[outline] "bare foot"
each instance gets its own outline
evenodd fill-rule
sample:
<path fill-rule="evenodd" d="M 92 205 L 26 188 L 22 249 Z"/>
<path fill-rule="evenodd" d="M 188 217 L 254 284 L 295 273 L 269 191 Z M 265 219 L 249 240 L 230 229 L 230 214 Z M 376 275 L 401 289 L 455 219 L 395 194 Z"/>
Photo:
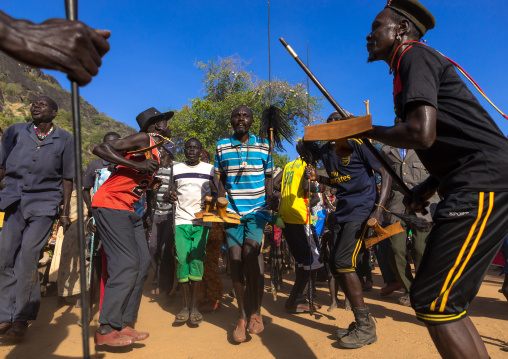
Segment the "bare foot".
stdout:
<path fill-rule="evenodd" d="M 330 312 L 335 309 L 337 308 L 337 304 L 336 301 L 333 301 L 327 310 L 329 312 Z"/>

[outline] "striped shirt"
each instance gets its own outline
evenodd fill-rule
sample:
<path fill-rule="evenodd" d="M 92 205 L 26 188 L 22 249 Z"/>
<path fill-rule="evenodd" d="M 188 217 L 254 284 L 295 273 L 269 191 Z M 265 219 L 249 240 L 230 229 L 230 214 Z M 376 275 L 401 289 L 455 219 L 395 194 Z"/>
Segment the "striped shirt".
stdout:
<path fill-rule="evenodd" d="M 271 175 L 271 158 L 269 150 L 269 145 L 267 140 L 261 141 L 256 135 L 250 134 L 248 144 L 243 144 L 233 136 L 219 141 L 216 148 L 215 165 L 215 172 L 218 176 L 225 177 L 226 191 L 227 197 L 229 201 L 228 211 L 234 213 L 244 216 L 248 214 L 255 214 L 269 219 L 268 207 L 266 202 L 265 191 L 265 175 Z"/>
<path fill-rule="evenodd" d="M 162 180 L 162 183 L 160 187 L 156 192 L 155 214 L 160 215 L 165 215 L 171 213 L 172 209 L 172 206 L 168 198 L 164 198 L 165 193 L 169 190 L 170 179 L 171 175 L 171 168 L 169 165 L 166 167 L 160 167 L 156 176 L 158 178 Z"/>

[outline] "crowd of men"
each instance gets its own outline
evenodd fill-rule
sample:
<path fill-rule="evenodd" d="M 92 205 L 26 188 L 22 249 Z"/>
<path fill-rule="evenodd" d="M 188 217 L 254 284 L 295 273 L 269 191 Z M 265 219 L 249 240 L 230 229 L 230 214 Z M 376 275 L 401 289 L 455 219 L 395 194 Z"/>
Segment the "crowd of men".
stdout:
<path fill-rule="evenodd" d="M 466 311 L 477 293 L 490 263 L 508 235 L 508 189 L 504 176 L 508 171 L 508 140 L 459 77 L 449 60 L 419 41 L 435 24 L 434 16 L 416 0 L 390 0 L 374 20 L 367 39 L 368 61 L 386 61 L 394 78 L 395 126 L 378 126 L 353 138 L 321 146 L 299 143 L 299 158 L 288 164 L 272 189 L 272 161 L 269 143 L 249 132 L 254 120 L 251 109 L 241 104 L 231 112 L 232 136 L 218 141 L 213 165 L 200 160 L 208 157 L 197 138 L 186 141 L 184 150 L 186 161 L 169 165 L 175 152 L 169 145 L 172 112 L 161 113 L 152 107 L 136 116 L 141 131 L 128 137 L 109 136 L 94 149 L 100 167 L 107 166 L 112 174 L 92 196 L 84 198 L 96 226 L 89 226 L 101 239 L 108 273 L 95 341 L 98 345 L 124 346 L 148 338 L 148 333 L 135 330 L 131 324 L 137 320 L 143 286 L 151 262 L 155 270 L 154 295 L 162 288 L 171 292 L 175 276 L 184 295 L 184 306 L 174 321 L 198 324 L 203 320 L 196 303 L 202 280 L 209 226 L 195 215 L 207 195 L 228 198 L 228 212 L 240 216 L 240 224 L 224 224 L 232 281 L 239 314 L 232 338 L 237 342 L 246 341 L 246 333 L 258 334 L 265 330 L 262 315 L 262 267 L 259 260 L 265 225 L 272 220 L 269 210 L 279 206 L 273 189 L 281 190 L 279 214 L 284 224 L 283 232 L 297 264 L 295 283 L 285 307 L 294 312 L 313 310 L 312 303 L 301 299 L 308 280 L 320 266 L 320 246 L 308 212 L 311 195 L 328 185 L 336 189 L 338 200 L 332 217 L 329 267 L 352 306 L 355 321 L 336 332 L 341 348 L 359 348 L 377 341 L 376 326 L 363 297 L 362 284 L 355 270 L 370 217 L 383 224 L 383 207 L 406 213 L 431 212 L 434 225 L 430 233 L 413 233 L 413 257 L 417 271 L 413 279 L 404 251 L 406 232 L 376 247 L 385 283 L 384 296 L 402 287 L 406 293 L 398 302 L 413 307 L 419 320 L 423 321 L 440 354 L 446 358 L 489 358 L 486 347 Z M 41 302 L 37 262 L 54 220 L 59 217 L 65 231 L 70 225 L 69 211 L 74 173 L 72 135 L 53 123 L 59 108 L 52 99 L 40 95 L 31 105 L 32 122 L 13 125 L 3 132 L 0 148 L 0 174 L 7 186 L 0 194 L 0 209 L 6 213 L 0 237 L 0 335 L 14 339 L 24 338 L 30 320 L 35 320 Z M 64 21 L 48 21 L 37 26 L 0 14 L 0 49 L 32 65 L 61 70 L 84 85 L 96 74 L 102 58 L 109 48 L 107 32 Z M 160 216 L 154 218 L 149 249 L 142 217 L 135 208 L 147 190 L 161 185 L 168 191 L 157 202 L 173 204 L 173 219 L 159 206 Z M 404 197 L 377 159 L 365 147 L 365 137 L 385 143 L 382 153 L 412 190 L 412 198 Z M 174 244 L 176 273 L 165 274 L 165 256 Z M 329 177 L 317 176 L 311 167 L 320 159 Z M 57 44 L 65 56 L 37 56 L 52 53 L 51 46 Z M 344 120 L 338 113 L 331 113 L 327 122 Z M 27 37 L 25 42 L 14 41 L 13 32 Z M 378 192 L 374 171 L 382 177 Z M 384 216 L 384 223 L 394 222 L 394 217 Z M 160 171 L 167 181 L 155 178 Z M 169 173 L 160 170 L 172 166 Z"/>

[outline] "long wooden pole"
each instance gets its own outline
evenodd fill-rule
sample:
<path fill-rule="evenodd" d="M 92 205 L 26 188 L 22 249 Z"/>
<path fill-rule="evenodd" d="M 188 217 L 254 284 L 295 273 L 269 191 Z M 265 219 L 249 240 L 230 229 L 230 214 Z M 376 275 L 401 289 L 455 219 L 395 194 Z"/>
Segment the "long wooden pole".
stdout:
<path fill-rule="evenodd" d="M 312 73 L 295 52 L 282 37 L 279 40 L 312 81 L 339 114 L 343 117 L 347 117 L 349 115 L 339 105 L 319 81 Z M 371 143 L 368 139 L 363 139 L 363 142 L 376 158 L 383 167 L 397 184 L 404 195 L 410 198 L 414 197 L 411 191 L 404 182 Z"/>
<path fill-rule="evenodd" d="M 85 261 L 85 246 L 83 196 L 82 171 L 81 146 L 81 129 L 79 103 L 79 87 L 76 81 L 71 81 L 71 91 L 73 118 L 74 148 L 75 162 L 75 173 L 77 196 L 77 219 L 78 231 L 80 271 L 81 303 L 82 338 L 83 350 L 83 358 L 87 359 L 90 358 L 89 345 L 89 328 L 88 313 L 89 309 L 87 297 L 87 281 Z M 78 15 L 77 0 L 65 0 L 66 15 L 67 19 L 73 21 L 77 21 Z"/>

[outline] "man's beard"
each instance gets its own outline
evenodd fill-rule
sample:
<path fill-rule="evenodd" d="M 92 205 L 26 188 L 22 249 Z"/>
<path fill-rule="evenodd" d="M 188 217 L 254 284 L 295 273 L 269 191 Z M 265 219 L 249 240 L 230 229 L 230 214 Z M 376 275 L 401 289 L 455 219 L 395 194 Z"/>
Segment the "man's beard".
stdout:
<path fill-rule="evenodd" d="M 376 61 L 375 54 L 371 52 L 370 51 L 367 59 L 367 63 L 371 63 Z"/>
<path fill-rule="evenodd" d="M 243 136 L 249 132 L 249 130 L 247 128 L 243 127 L 239 128 L 236 128 L 235 131 L 235 135 L 239 136 L 239 137 Z"/>

